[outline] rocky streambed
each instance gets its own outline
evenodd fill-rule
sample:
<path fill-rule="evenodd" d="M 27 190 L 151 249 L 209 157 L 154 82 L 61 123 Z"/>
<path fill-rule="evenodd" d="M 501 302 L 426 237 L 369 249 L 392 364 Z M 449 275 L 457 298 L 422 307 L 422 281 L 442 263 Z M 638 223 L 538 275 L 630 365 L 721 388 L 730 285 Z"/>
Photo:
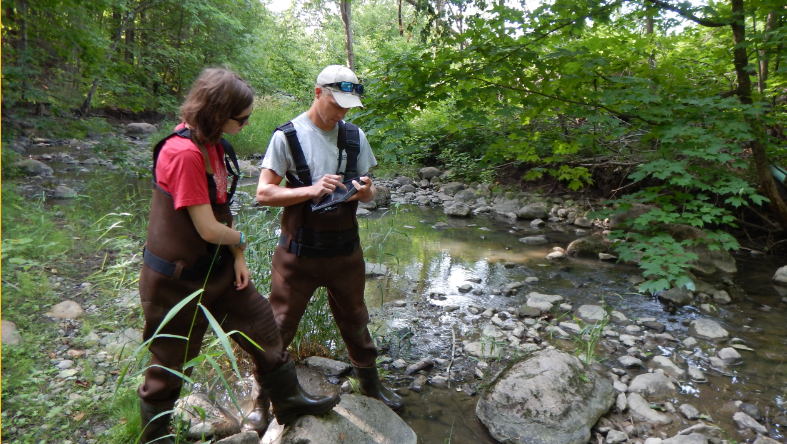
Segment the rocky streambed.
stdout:
<path fill-rule="evenodd" d="M 375 181 L 386 188 L 376 202 L 361 207 L 363 245 L 374 245 L 380 233 L 394 230 L 381 260 L 367 251 L 367 303 L 373 316 L 372 329 L 381 348 L 381 365 L 387 372 L 386 383 L 398 389 L 408 405 L 400 416 L 370 406 L 353 395 L 347 363 L 309 358 L 299 372 L 308 390 L 346 393 L 336 412 L 321 418 L 306 417 L 287 430 L 272 426 L 264 442 L 337 442 L 337 436 L 365 437 L 353 442 L 392 442 L 385 436 L 401 436 L 397 442 L 470 442 L 636 442 L 648 444 L 688 442 L 785 442 L 787 423 L 787 302 L 784 298 L 785 271 L 767 257 L 748 252 L 724 256 L 709 254 L 695 266 L 695 291 L 674 289 L 655 297 L 636 293 L 636 287 L 644 280 L 636 266 L 616 263 L 603 234 L 616 222 L 586 219 L 585 214 L 600 204 L 569 195 L 549 198 L 523 193 L 494 193 L 484 186 L 440 182 L 439 170 L 423 169 L 419 177 Z M 138 310 L 138 296 L 130 287 L 108 302 L 99 301 L 88 283 L 53 275 L 52 282 L 64 301 L 41 315 L 57 321 L 62 335 L 49 356 L 54 370 L 48 390 L 34 402 L 58 402 L 62 414 L 77 415 L 81 405 L 110 400 L 123 361 L 117 358 L 123 351 L 135 348 L 141 336 L 133 316 Z M 92 167 L 72 148 L 30 140 L 25 149 L 31 160 L 47 165 L 22 187 L 60 199 L 70 198 L 63 186 L 79 193 L 83 178 Z M 181 406 L 187 413 L 191 402 L 210 412 L 206 421 L 193 417 L 191 437 L 215 436 L 236 442 L 259 442 L 238 432 L 237 413 L 220 387 L 199 383 Z M 93 423 L 86 417 L 74 442 L 97 442 L 113 424 Z M 25 339 L 7 319 L 3 320 L 3 347 Z M 85 334 L 84 321 L 109 315 L 116 321 L 112 329 L 93 328 Z M 139 142 L 138 166 L 147 166 L 148 147 Z M 253 207 L 252 191 L 247 189 L 238 209 Z M 249 380 L 234 389 L 241 398 L 252 389 Z M 253 182 L 254 162 L 244 163 Z"/>

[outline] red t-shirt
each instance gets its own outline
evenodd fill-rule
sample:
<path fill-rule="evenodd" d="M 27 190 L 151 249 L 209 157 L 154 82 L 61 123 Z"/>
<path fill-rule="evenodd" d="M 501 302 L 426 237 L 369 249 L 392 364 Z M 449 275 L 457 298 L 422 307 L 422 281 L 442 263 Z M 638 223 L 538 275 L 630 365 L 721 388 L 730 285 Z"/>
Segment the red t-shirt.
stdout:
<path fill-rule="evenodd" d="M 176 136 L 168 139 L 160 151 L 156 167 L 156 178 L 160 187 L 173 196 L 176 211 L 189 206 L 210 203 L 204 158 L 198 146 L 188 139 Z M 216 195 L 218 204 L 225 203 L 227 196 L 227 173 L 224 161 L 224 150 L 220 143 L 215 145 L 206 145 L 217 189 Z M 182 129 L 186 124 L 181 123 L 174 130 Z"/>

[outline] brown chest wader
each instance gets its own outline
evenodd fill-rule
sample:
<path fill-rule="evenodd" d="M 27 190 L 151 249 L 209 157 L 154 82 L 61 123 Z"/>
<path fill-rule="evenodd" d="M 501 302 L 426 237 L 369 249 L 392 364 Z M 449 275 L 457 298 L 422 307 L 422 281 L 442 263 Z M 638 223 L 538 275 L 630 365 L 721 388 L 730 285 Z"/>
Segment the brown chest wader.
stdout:
<path fill-rule="evenodd" d="M 272 259 L 271 293 L 269 297 L 285 347 L 291 343 L 310 299 L 317 288 L 324 287 L 328 290 L 330 309 L 346 345 L 350 360 L 354 365 L 362 367 L 374 366 L 377 356 L 377 350 L 368 331 L 369 315 L 364 302 L 365 266 L 359 240 L 356 214 L 358 201 L 346 202 L 338 205 L 331 210 L 317 214 L 311 210 L 311 200 L 284 208 L 281 224 L 281 237 Z M 359 131 L 355 125 L 340 122 L 338 143 L 339 151 L 338 169 L 341 163 L 342 151 L 347 150 L 347 161 L 344 173 L 338 172 L 347 178 L 356 177 L 357 156 L 360 150 Z M 297 177 L 287 173 L 287 187 L 308 186 L 312 184 L 310 173 L 293 125 L 289 123 L 277 128 L 285 133 L 296 167 Z"/>
<path fill-rule="evenodd" d="M 291 343 L 310 299 L 317 287 L 327 287 L 330 309 L 344 341 L 351 362 L 358 377 L 361 394 L 378 399 L 394 410 L 400 410 L 404 404 L 400 397 L 382 385 L 376 367 L 377 350 L 368 331 L 369 315 L 364 300 L 365 278 L 365 265 L 359 239 L 356 213 L 358 200 L 339 204 L 326 210 L 313 212 L 309 201 L 284 208 L 281 225 L 281 237 L 272 257 L 271 292 L 269 298 L 285 347 Z M 360 149 L 360 133 L 357 126 L 340 121 L 337 145 L 339 149 L 337 169 L 341 166 L 342 150 L 347 150 L 347 160 L 344 173 L 337 171 L 346 178 L 357 177 L 357 160 Z M 297 177 L 287 173 L 287 187 L 311 186 L 311 174 L 292 123 L 288 123 L 276 129 L 284 132 L 296 165 Z"/>
<path fill-rule="evenodd" d="M 140 298 L 145 318 L 144 341 L 151 338 L 170 309 L 197 290 L 204 288 L 204 292 L 185 306 L 159 331 L 158 335 L 176 335 L 189 338 L 158 337 L 149 343 L 151 359 L 146 370 L 144 383 L 138 388 L 143 418 L 152 419 L 151 413 L 170 410 L 178 398 L 183 383 L 182 379 L 165 368 L 181 372 L 185 363 L 198 355 L 204 334 L 209 325 L 205 313 L 197 306 L 198 302 L 205 306 L 226 332 L 236 330 L 243 333 L 262 348 L 259 348 L 238 333 L 231 336 L 251 357 L 257 382 L 273 373 L 285 373 L 282 368 L 288 369 L 292 359 L 283 344 L 269 303 L 256 289 L 252 283 L 242 290 L 235 290 L 234 258 L 227 246 L 212 245 L 201 238 L 186 209 L 175 210 L 173 197 L 158 186 L 155 175 L 155 167 L 158 155 L 166 140 L 172 137 L 190 138 L 189 130 L 180 130 L 158 143 L 154 151 L 153 181 L 154 185 L 144 262 L 139 281 Z M 237 162 L 231 146 L 222 140 L 227 157 L 227 167 L 234 177 L 225 204 L 216 204 L 216 186 L 212 175 L 207 175 L 211 205 L 217 221 L 232 227 L 231 202 L 237 181 Z M 166 415 L 166 421 L 143 430 L 142 443 L 165 435 L 169 419 Z M 263 421 L 267 427 L 267 406 L 266 402 Z"/>

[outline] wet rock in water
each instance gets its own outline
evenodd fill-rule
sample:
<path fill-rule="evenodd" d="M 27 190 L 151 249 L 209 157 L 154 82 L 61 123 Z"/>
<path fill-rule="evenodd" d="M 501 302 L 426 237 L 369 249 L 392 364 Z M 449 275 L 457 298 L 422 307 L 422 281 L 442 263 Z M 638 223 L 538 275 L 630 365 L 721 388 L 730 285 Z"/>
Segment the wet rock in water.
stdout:
<path fill-rule="evenodd" d="M 670 415 L 660 412 L 651 408 L 648 402 L 640 395 L 636 393 L 633 393 L 627 396 L 629 411 L 634 417 L 648 422 L 655 425 L 661 425 L 670 424 L 673 420 Z"/>
<path fill-rule="evenodd" d="M 568 255 L 572 256 L 589 257 L 595 258 L 601 253 L 606 253 L 608 248 L 603 238 L 599 236 L 589 236 L 573 240 L 566 249 Z"/>
<path fill-rule="evenodd" d="M 561 322 L 557 325 L 565 331 L 571 332 L 572 333 L 578 336 L 581 332 L 582 334 L 582 329 L 578 324 L 566 322 Z"/>
<path fill-rule="evenodd" d="M 695 420 L 699 418 L 700 414 L 699 410 L 690 404 L 682 404 L 679 408 L 679 410 L 684 417 L 689 420 Z"/>
<path fill-rule="evenodd" d="M 414 391 L 419 393 L 422 392 L 423 388 L 427 383 L 427 379 L 426 375 L 418 375 L 413 381 L 410 386 L 409 388 Z"/>
<path fill-rule="evenodd" d="M 472 276 L 465 279 L 469 282 L 476 283 L 481 283 L 482 281 L 483 280 L 479 277 L 475 276 Z"/>
<path fill-rule="evenodd" d="M 447 216 L 458 217 L 466 217 L 470 215 L 472 210 L 469 206 L 463 203 L 456 202 L 451 205 L 444 205 L 444 212 Z"/>
<path fill-rule="evenodd" d="M 618 363 L 624 368 L 641 368 L 643 365 L 642 361 L 636 357 L 625 355 L 618 358 Z"/>
<path fill-rule="evenodd" d="M 553 304 L 543 300 L 535 298 L 530 298 L 526 305 L 529 307 L 535 308 L 540 311 L 539 316 L 545 313 L 549 313 L 553 308 Z"/>
<path fill-rule="evenodd" d="M 733 419 L 740 428 L 747 428 L 752 430 L 756 433 L 760 434 L 764 434 L 769 433 L 767 429 L 753 418 L 745 413 L 743 412 L 737 412 L 733 415 Z"/>
<path fill-rule="evenodd" d="M 440 387 L 444 387 L 448 384 L 448 380 L 445 376 L 439 375 L 437 375 L 432 377 L 429 381 L 431 385 L 434 385 Z"/>
<path fill-rule="evenodd" d="M 52 194 L 55 199 L 68 199 L 77 197 L 77 192 L 71 188 L 64 186 L 57 186 Z"/>
<path fill-rule="evenodd" d="M 469 284 L 464 284 L 460 286 L 459 285 L 458 290 L 459 292 L 466 293 L 472 290 L 473 288 L 473 286 Z"/>
<path fill-rule="evenodd" d="M 663 324 L 659 322 L 655 321 L 645 321 L 641 323 L 644 327 L 657 331 L 658 333 L 662 333 L 666 330 L 666 326 Z"/>
<path fill-rule="evenodd" d="M 432 228 L 439 230 L 444 230 L 452 228 L 452 226 L 444 222 L 439 222 L 432 226 Z"/>
<path fill-rule="evenodd" d="M 782 444 L 776 440 L 766 436 L 758 434 L 756 439 L 754 440 L 753 444 Z"/>
<path fill-rule="evenodd" d="M 582 216 L 575 219 L 573 222 L 574 225 L 579 226 L 584 228 L 588 228 L 592 227 L 592 222 L 588 219 L 586 217 Z"/>
<path fill-rule="evenodd" d="M 670 289 L 659 293 L 657 293 L 660 300 L 671 302 L 677 305 L 689 305 L 693 302 L 694 298 L 692 292 L 682 287 L 674 287 Z"/>
<path fill-rule="evenodd" d="M 729 368 L 727 366 L 724 362 L 724 361 L 717 357 L 713 356 L 708 358 L 711 368 L 712 368 L 723 373 L 727 373 L 729 372 Z"/>
<path fill-rule="evenodd" d="M 681 341 L 682 345 L 687 348 L 691 348 L 697 346 L 698 342 L 695 338 L 691 337 L 689 337 Z"/>
<path fill-rule="evenodd" d="M 723 290 L 720 290 L 716 292 L 712 296 L 714 303 L 723 305 L 731 303 L 732 300 L 727 292 Z"/>
<path fill-rule="evenodd" d="M 538 300 L 547 302 L 551 304 L 555 304 L 564 301 L 563 296 L 557 295 L 551 295 L 543 294 L 536 292 L 530 292 L 527 296 L 528 300 Z"/>
<path fill-rule="evenodd" d="M 443 306 L 443 311 L 449 313 L 453 312 L 459 309 L 460 307 L 457 305 L 447 305 Z"/>
<path fill-rule="evenodd" d="M 708 444 L 708 438 L 700 434 L 696 434 L 682 435 L 678 435 L 669 439 L 661 440 L 661 444 Z"/>
<path fill-rule="evenodd" d="M 419 178 L 431 181 L 434 178 L 442 175 L 442 171 L 437 168 L 433 167 L 424 167 L 419 170 L 418 174 Z"/>
<path fill-rule="evenodd" d="M 542 220 L 543 219 L 538 218 L 531 221 L 530 226 L 533 228 L 538 228 L 546 223 Z"/>
<path fill-rule="evenodd" d="M 526 277 L 523 282 L 523 284 L 537 284 L 539 281 L 540 280 L 536 277 Z"/>
<path fill-rule="evenodd" d="M 311 356 L 303 360 L 308 368 L 328 376 L 344 376 L 352 371 L 352 365 L 339 361 L 322 357 Z"/>
<path fill-rule="evenodd" d="M 517 267 L 518 265 L 517 263 L 513 262 L 505 262 L 503 265 L 503 267 L 507 269 L 511 269 Z"/>
<path fill-rule="evenodd" d="M 562 252 L 556 251 L 555 252 L 549 253 L 546 257 L 546 259 L 553 261 L 562 260 L 567 258 L 566 254 Z"/>
<path fill-rule="evenodd" d="M 737 350 L 731 347 L 727 347 L 722 349 L 717 352 L 717 356 L 727 365 L 731 365 L 739 363 L 742 359 L 742 357 L 737 351 Z"/>
<path fill-rule="evenodd" d="M 714 442 L 718 442 L 723 437 L 725 432 L 717 426 L 706 424 L 701 422 L 699 423 L 687 428 L 680 431 L 677 436 L 685 436 L 695 434 L 699 434 L 704 436 L 708 439 Z"/>
<path fill-rule="evenodd" d="M 551 326 L 546 327 L 546 331 L 551 337 L 559 339 L 570 339 L 571 337 L 569 334 L 559 327 Z"/>
<path fill-rule="evenodd" d="M 624 314 L 619 311 L 615 310 L 614 310 L 610 312 L 610 320 L 615 323 L 624 325 L 630 323 L 630 321 Z"/>
<path fill-rule="evenodd" d="M 400 187 L 397 191 L 400 195 L 409 193 L 413 193 L 418 190 L 415 186 L 410 183 L 409 183 Z"/>
<path fill-rule="evenodd" d="M 494 346 L 488 342 L 479 342 L 470 342 L 464 344 L 464 351 L 469 355 L 482 359 L 496 358 L 502 355 L 502 349 L 498 346 Z"/>
<path fill-rule="evenodd" d="M 615 393 L 610 383 L 585 366 L 574 356 L 553 349 L 537 352 L 512 364 L 507 371 L 500 374 L 492 380 L 476 406 L 476 413 L 480 421 L 486 425 L 494 438 L 501 442 L 514 441 L 536 444 L 557 442 L 569 444 L 584 444 L 590 439 L 590 428 L 614 403 Z M 580 380 L 588 382 L 575 383 Z"/>
<path fill-rule="evenodd" d="M 515 211 L 517 218 L 522 219 L 542 219 L 547 217 L 547 213 L 546 204 L 542 202 L 535 202 L 527 205 Z"/>
<path fill-rule="evenodd" d="M 84 315 L 84 311 L 80 305 L 73 301 L 64 301 L 52 307 L 45 315 L 55 318 L 64 319 L 76 319 Z"/>
<path fill-rule="evenodd" d="M 14 163 L 12 166 L 17 168 L 25 174 L 31 176 L 51 176 L 53 173 L 53 169 L 39 160 L 29 159 L 23 159 Z"/>
<path fill-rule="evenodd" d="M 461 386 L 462 391 L 466 394 L 471 397 L 476 395 L 477 391 L 476 384 L 472 384 L 466 383 Z"/>
<path fill-rule="evenodd" d="M 413 430 L 395 413 L 379 400 L 359 395 L 341 395 L 341 401 L 332 411 L 320 416 L 304 415 L 285 427 L 273 420 L 259 444 L 331 443 L 376 444 L 390 443 L 416 444 L 417 437 Z"/>
<path fill-rule="evenodd" d="M 787 266 L 783 266 L 777 270 L 772 279 L 773 283 L 780 286 L 787 287 Z"/>
<path fill-rule="evenodd" d="M 532 307 L 526 304 L 519 307 L 519 317 L 525 317 L 532 318 L 540 316 L 542 312 L 541 308 L 536 307 Z"/>
<path fill-rule="evenodd" d="M 402 369 L 406 367 L 407 365 L 406 361 L 405 361 L 401 358 L 394 361 L 393 361 L 391 365 L 396 369 Z"/>
<path fill-rule="evenodd" d="M 674 395 L 677 389 L 671 380 L 665 375 L 659 372 L 647 373 L 636 376 L 629 385 L 628 392 L 642 394 L 646 395 L 649 400 L 658 399 L 663 399 L 669 396 Z"/>
<path fill-rule="evenodd" d="M 606 316 L 606 312 L 604 311 L 603 307 L 595 305 L 581 305 L 575 312 L 575 316 L 580 319 L 590 324 L 600 322 L 604 320 Z"/>
<path fill-rule="evenodd" d="M 745 413 L 757 421 L 761 421 L 763 417 L 759 408 L 751 404 L 745 403 L 741 403 L 738 407 L 740 411 Z"/>
<path fill-rule="evenodd" d="M 157 130 L 156 126 L 148 123 L 141 122 L 137 123 L 130 123 L 125 126 L 125 133 L 128 135 L 149 135 L 156 132 Z"/>
<path fill-rule="evenodd" d="M 22 343 L 22 338 L 15 323 L 7 320 L 2 320 L 0 327 L 1 339 L 2 346 L 9 346 L 18 345 Z"/>
<path fill-rule="evenodd" d="M 531 236 L 520 238 L 519 241 L 527 245 L 540 245 L 548 243 L 548 241 L 544 235 L 537 235 L 535 236 Z"/>
<path fill-rule="evenodd" d="M 729 337 L 728 331 L 721 327 L 717 322 L 710 319 L 695 319 L 690 324 L 688 331 L 690 335 L 711 340 L 718 340 L 725 339 Z"/>
<path fill-rule="evenodd" d="M 703 383 L 707 383 L 708 381 L 703 372 L 697 367 L 693 366 L 689 366 L 688 372 L 690 377 L 694 382 Z"/>
<path fill-rule="evenodd" d="M 600 260 L 616 260 L 617 258 L 617 256 L 605 253 L 599 253 L 598 256 Z"/>
<path fill-rule="evenodd" d="M 663 369 L 666 374 L 674 377 L 681 378 L 687 373 L 672 361 L 672 360 L 665 356 L 655 356 L 652 361 L 654 368 L 659 369 Z"/>
<path fill-rule="evenodd" d="M 372 277 L 384 276 L 388 275 L 390 271 L 389 267 L 383 264 L 365 262 L 365 275 Z"/>
<path fill-rule="evenodd" d="M 427 370 L 433 368 L 435 364 L 434 360 L 430 357 L 426 357 L 418 361 L 417 363 L 409 365 L 406 369 L 406 374 L 411 375 L 419 371 L 423 370 Z"/>
<path fill-rule="evenodd" d="M 615 404 L 618 411 L 622 413 L 623 412 L 625 412 L 628 407 L 626 393 L 622 392 L 617 395 L 616 402 Z"/>

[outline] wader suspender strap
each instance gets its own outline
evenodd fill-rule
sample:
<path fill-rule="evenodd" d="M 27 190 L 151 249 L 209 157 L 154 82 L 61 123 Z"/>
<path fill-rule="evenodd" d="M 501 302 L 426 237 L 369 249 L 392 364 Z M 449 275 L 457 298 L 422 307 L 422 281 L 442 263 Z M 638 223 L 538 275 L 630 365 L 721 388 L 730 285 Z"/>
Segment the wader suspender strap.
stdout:
<path fill-rule="evenodd" d="M 339 134 L 337 144 L 339 151 L 339 168 L 341 163 L 342 150 L 346 150 L 347 154 L 347 160 L 344 173 L 343 180 L 348 180 L 357 176 L 357 162 L 360 151 L 360 135 L 359 128 L 355 125 L 351 123 L 346 123 L 340 120 L 339 125 Z"/>
<path fill-rule="evenodd" d="M 307 163 L 297 136 L 297 134 L 292 122 L 287 122 L 274 130 L 282 131 L 287 139 L 296 167 L 297 179 L 289 173 L 286 174 L 288 181 L 297 187 L 308 186 L 312 185 L 310 170 Z"/>
<path fill-rule="evenodd" d="M 287 251 L 293 253 L 299 257 L 305 256 L 308 257 L 332 257 L 348 255 L 356 251 L 360 244 L 360 239 L 357 239 L 352 243 L 342 247 L 336 248 L 324 248 L 312 247 L 294 242 L 285 235 L 281 235 L 279 239 L 278 245 L 282 247 Z"/>
<path fill-rule="evenodd" d="M 221 255 L 217 257 L 215 263 L 195 268 L 186 268 L 180 260 L 176 263 L 170 262 L 158 257 L 143 247 L 143 262 L 155 271 L 167 276 L 187 281 L 194 281 L 205 277 L 212 267 L 221 267 L 226 259 Z M 227 170 L 232 176 L 232 181 L 230 191 L 227 196 L 227 202 L 231 204 L 233 199 L 239 177 L 240 169 L 234 149 L 230 143 L 222 138 L 220 142 L 224 150 Z M 158 185 L 155 171 L 160 152 L 167 140 L 176 136 L 191 139 L 191 129 L 183 128 L 171 134 L 156 144 L 153 153 L 152 181 L 154 186 L 160 191 L 169 195 Z M 210 198 L 212 204 L 216 201 L 215 190 L 215 182 L 212 175 L 205 174 L 208 181 L 214 181 L 213 194 Z"/>

